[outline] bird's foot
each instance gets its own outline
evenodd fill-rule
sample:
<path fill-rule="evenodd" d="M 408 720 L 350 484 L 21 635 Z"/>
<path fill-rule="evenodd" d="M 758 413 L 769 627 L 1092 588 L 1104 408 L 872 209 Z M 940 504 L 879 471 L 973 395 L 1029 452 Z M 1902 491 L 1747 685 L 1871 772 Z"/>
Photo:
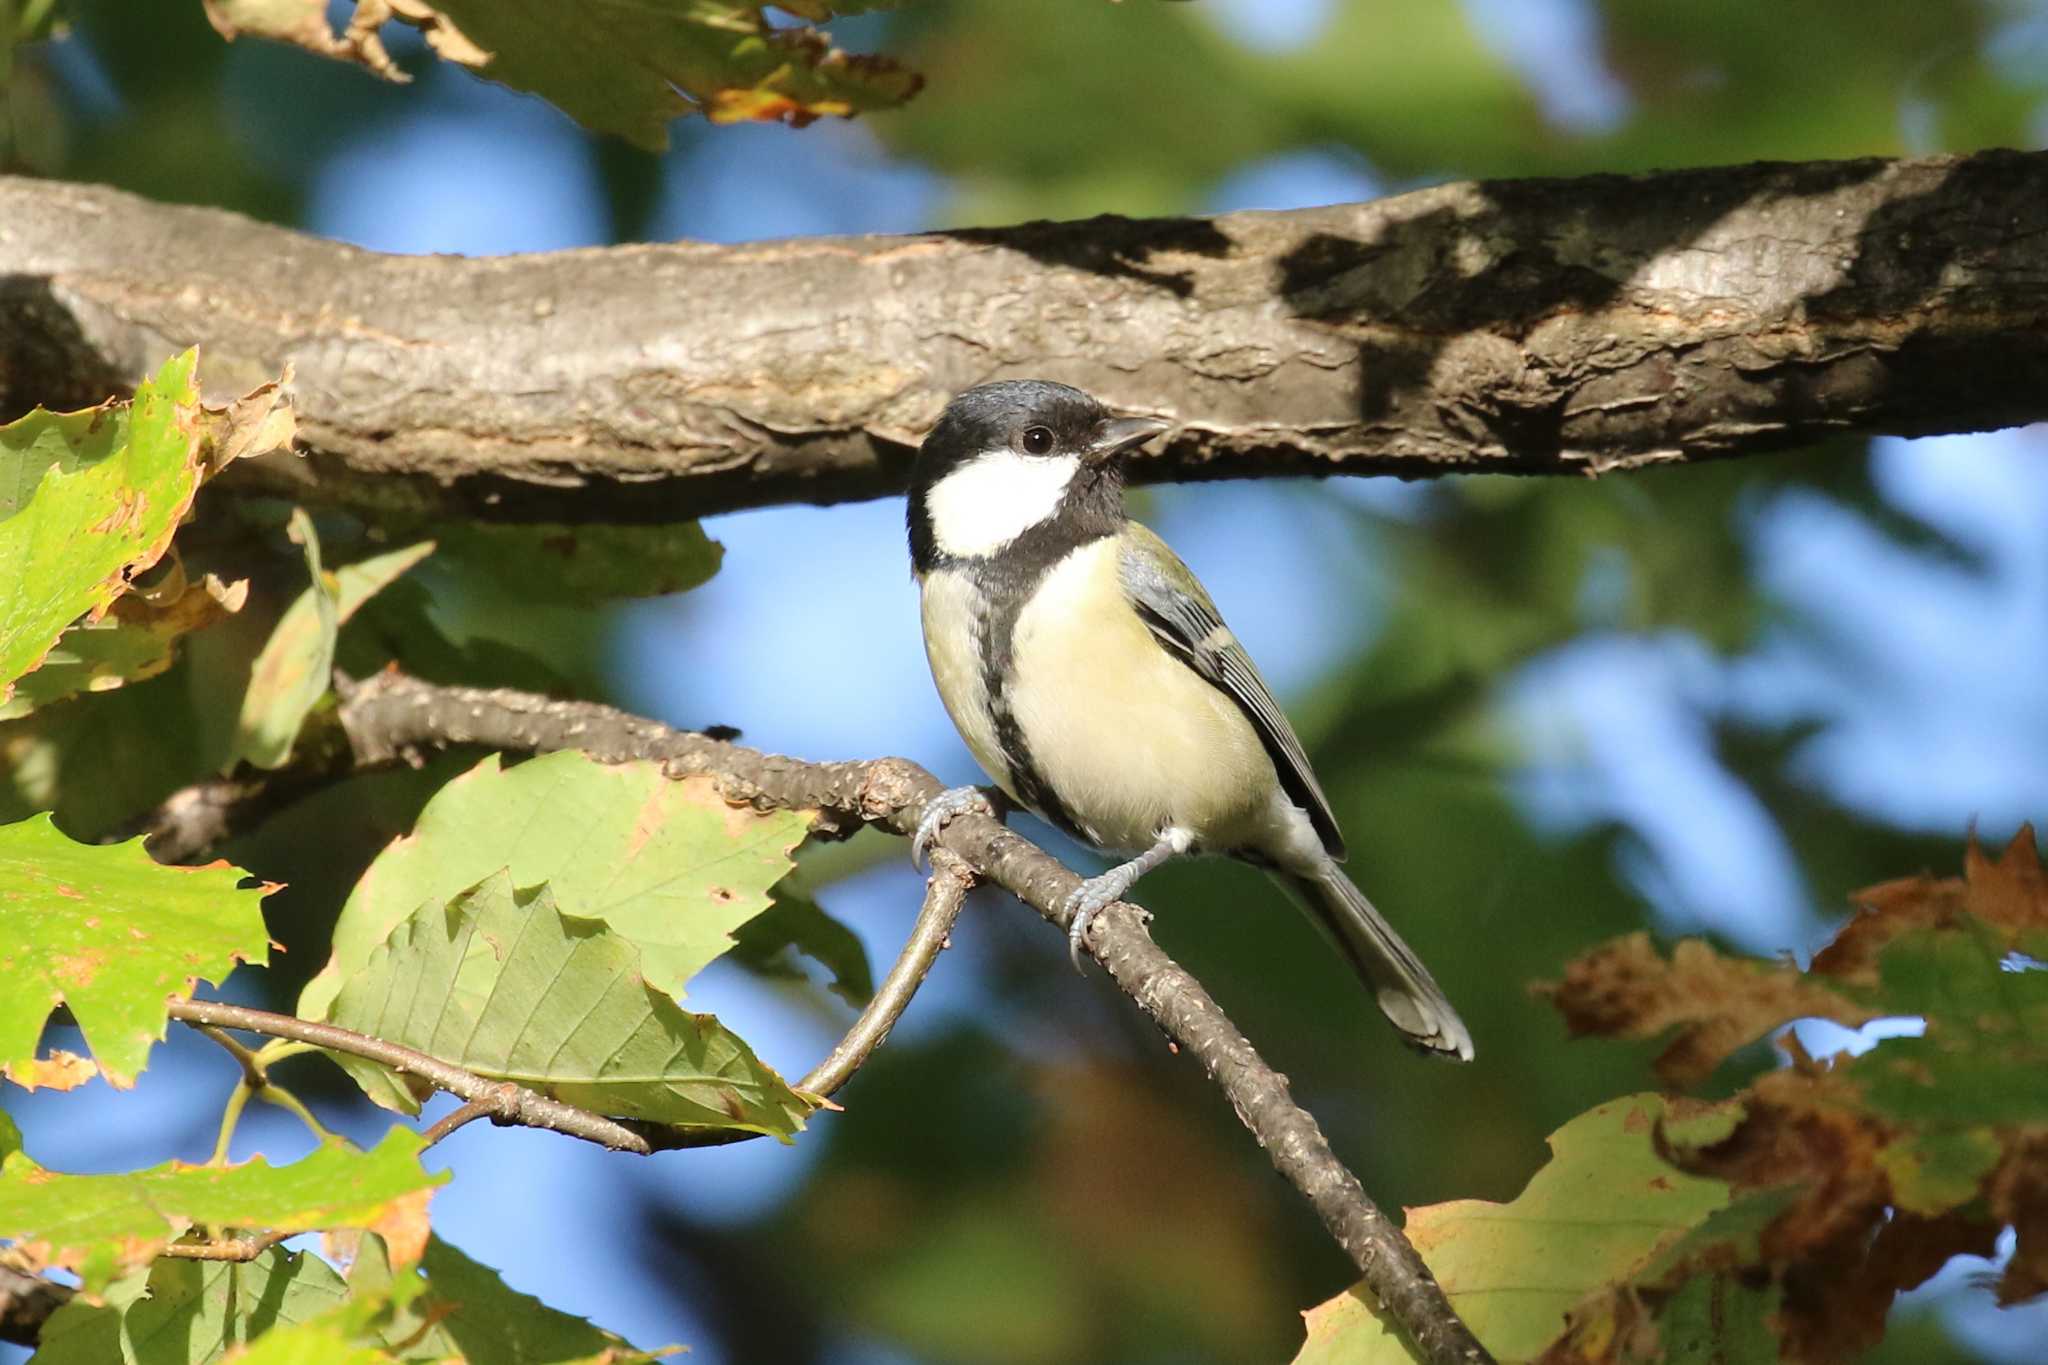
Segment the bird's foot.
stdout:
<path fill-rule="evenodd" d="M 912 838 L 910 850 L 914 868 L 922 871 L 928 864 L 931 847 L 944 826 L 958 815 L 972 811 L 1000 821 L 1004 816 L 989 792 L 971 784 L 946 789 L 928 802 Z"/>
<path fill-rule="evenodd" d="M 1069 916 L 1068 931 L 1071 960 L 1076 971 L 1084 972 L 1083 955 L 1086 948 L 1086 938 L 1100 912 L 1109 905 L 1121 899 L 1136 879 L 1130 872 L 1131 864 L 1124 864 L 1083 882 L 1066 900 L 1065 907 Z"/>

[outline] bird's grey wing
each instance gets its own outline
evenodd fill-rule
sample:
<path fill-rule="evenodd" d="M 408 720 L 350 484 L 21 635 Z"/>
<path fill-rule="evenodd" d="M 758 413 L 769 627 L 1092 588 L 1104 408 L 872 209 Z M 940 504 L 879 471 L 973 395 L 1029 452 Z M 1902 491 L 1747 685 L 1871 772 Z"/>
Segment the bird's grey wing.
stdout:
<path fill-rule="evenodd" d="M 1326 850 L 1337 860 L 1346 857 L 1342 835 L 1298 738 L 1256 666 L 1226 626 L 1200 582 L 1156 533 L 1131 521 L 1119 563 L 1120 581 L 1136 612 L 1162 646 L 1210 684 L 1227 694 L 1252 724 L 1274 764 L 1284 790 L 1293 801 L 1307 811 Z"/>

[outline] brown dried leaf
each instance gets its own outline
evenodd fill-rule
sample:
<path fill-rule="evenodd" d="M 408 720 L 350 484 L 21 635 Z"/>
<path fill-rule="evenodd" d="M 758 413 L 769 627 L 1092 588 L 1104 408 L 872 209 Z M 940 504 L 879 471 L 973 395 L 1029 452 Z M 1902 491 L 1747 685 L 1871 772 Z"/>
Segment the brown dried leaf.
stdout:
<path fill-rule="evenodd" d="M 2011 1305 L 2048 1291 L 2048 1135 L 2037 1132 L 2012 1139 L 2004 1161 L 1988 1183 L 1989 1204 L 1995 1217 L 2015 1229 L 2017 1239 L 2014 1251 L 1996 1288 L 2000 1305 Z"/>
<path fill-rule="evenodd" d="M 78 1054 L 59 1049 L 44 1057 L 25 1062 L 0 1065 L 0 1075 L 25 1090 L 49 1089 L 62 1092 L 75 1089 L 98 1075 L 98 1069 L 91 1060 Z"/>
<path fill-rule="evenodd" d="M 406 83 L 411 79 L 393 60 L 379 38 L 377 28 L 392 15 L 389 6 L 376 0 L 364 0 L 344 34 L 337 36 L 328 23 L 326 0 L 201 0 L 209 22 L 222 37 L 231 42 L 244 34 L 292 44 L 319 55 L 358 64 L 380 78 L 396 83 Z"/>
<path fill-rule="evenodd" d="M 1988 857 L 1973 834 L 1967 846 L 1964 878 L 1913 877 L 1885 882 L 1855 893 L 1851 898 L 1858 911 L 1827 947 L 1814 956 L 1812 972 L 1863 985 L 1876 983 L 1876 960 L 1885 947 L 1908 931 L 1953 926 L 1965 913 L 2002 931 L 2009 948 L 2026 935 L 2048 931 L 2048 877 L 2044 877 L 2031 824 L 2022 824 L 1999 856 Z"/>
<path fill-rule="evenodd" d="M 296 433 L 296 413 L 284 393 L 294 379 L 294 368 L 288 362 L 280 378 L 262 384 L 224 406 L 204 408 L 204 477 L 211 477 L 232 462 L 277 451 L 290 452 Z"/>
<path fill-rule="evenodd" d="M 1705 1078 L 1732 1052 L 1792 1020 L 1820 1016 L 1854 1027 L 1878 1016 L 1835 991 L 1811 982 L 1791 966 L 1723 956 L 1702 940 L 1679 941 L 1668 961 L 1658 953 L 1646 933 L 1639 932 L 1611 942 L 1569 964 L 1562 982 L 1540 984 L 1536 989 L 1562 1012 L 1573 1036 L 1655 1038 L 1674 1028 L 1678 1034 L 1654 1063 L 1658 1076 L 1668 1084 L 1685 1086 Z"/>

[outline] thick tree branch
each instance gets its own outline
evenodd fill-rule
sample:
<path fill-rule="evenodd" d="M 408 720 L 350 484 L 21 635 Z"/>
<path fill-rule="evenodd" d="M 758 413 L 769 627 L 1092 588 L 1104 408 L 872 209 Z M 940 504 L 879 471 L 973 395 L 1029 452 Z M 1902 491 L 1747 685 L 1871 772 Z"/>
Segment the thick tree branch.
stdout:
<path fill-rule="evenodd" d="M 0 409 L 99 401 L 186 344 L 204 344 L 208 385 L 237 392 L 292 365 L 306 461 L 245 461 L 229 481 L 374 510 L 558 521 L 658 520 L 765 503 L 872 497 L 901 487 L 910 449 L 951 392 L 985 379 L 1044 374 L 1182 424 L 1139 476 L 1160 479 L 1287 473 L 1585 472 L 1801 444 L 1832 433 L 1966 431 L 2048 418 L 2048 153 L 1991 152 L 1962 158 L 1741 166 L 1639 176 L 1452 184 L 1363 205 L 1153 221 L 1111 219 L 913 236 L 625 247 L 484 260 L 371 254 L 215 211 L 158 205 L 105 189 L 0 178 Z"/>
<path fill-rule="evenodd" d="M 730 800 L 767 806 L 814 809 L 909 835 L 940 784 L 920 767 L 902 759 L 813 764 L 683 732 L 597 704 L 557 700 L 515 691 L 440 687 L 388 672 L 347 688 L 339 716 L 362 763 L 380 763 L 451 743 L 536 751 L 577 749 L 603 761 L 656 760 L 672 774 L 710 773 Z M 1286 1079 L 1268 1067 L 1197 981 L 1151 942 L 1141 910 L 1119 903 L 1103 915 L 1090 949 L 1120 985 L 1174 1042 L 1198 1058 L 1281 1173 L 1305 1195 L 1391 1315 L 1435 1365 L 1489 1360 L 1404 1236 L 1389 1222 L 1330 1148 L 1313 1117 L 1293 1102 Z M 1080 883 L 1074 873 L 997 821 L 970 812 L 945 825 L 940 850 L 1014 894 L 1064 931 L 1067 897 Z"/>

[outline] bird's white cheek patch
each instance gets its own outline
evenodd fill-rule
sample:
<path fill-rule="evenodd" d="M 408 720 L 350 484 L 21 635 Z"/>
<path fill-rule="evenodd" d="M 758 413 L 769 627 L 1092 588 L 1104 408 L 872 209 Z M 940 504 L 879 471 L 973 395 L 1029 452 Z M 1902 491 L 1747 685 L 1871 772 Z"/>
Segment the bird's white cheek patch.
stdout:
<path fill-rule="evenodd" d="M 1005 450 L 977 456 L 935 484 L 926 497 L 937 547 L 948 557 L 984 557 L 998 552 L 1031 527 L 1053 516 L 1079 468 L 1078 457 L 1029 457 Z"/>

